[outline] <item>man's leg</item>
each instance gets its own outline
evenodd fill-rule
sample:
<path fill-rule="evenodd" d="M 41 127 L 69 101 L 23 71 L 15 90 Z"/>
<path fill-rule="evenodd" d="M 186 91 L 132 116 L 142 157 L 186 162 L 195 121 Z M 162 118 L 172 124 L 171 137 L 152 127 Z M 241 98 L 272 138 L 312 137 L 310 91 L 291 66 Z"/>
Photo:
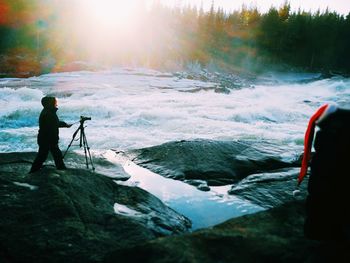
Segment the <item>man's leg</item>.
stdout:
<path fill-rule="evenodd" d="M 62 153 L 57 144 L 56 145 L 52 145 L 50 148 L 50 151 L 54 159 L 55 164 L 57 169 L 64 170 L 62 169 L 66 169 L 66 167 L 63 161 L 63 157 Z"/>
<path fill-rule="evenodd" d="M 39 148 L 38 153 L 32 165 L 30 172 L 31 173 L 35 172 L 41 169 L 43 164 L 47 158 L 49 151 L 49 147 L 45 145 L 39 145 Z"/>

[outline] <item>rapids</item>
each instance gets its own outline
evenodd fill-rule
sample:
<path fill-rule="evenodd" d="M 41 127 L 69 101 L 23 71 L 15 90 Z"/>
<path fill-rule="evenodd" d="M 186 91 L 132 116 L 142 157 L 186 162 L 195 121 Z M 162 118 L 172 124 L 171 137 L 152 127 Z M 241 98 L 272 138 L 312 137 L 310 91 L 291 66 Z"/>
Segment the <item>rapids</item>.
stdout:
<path fill-rule="evenodd" d="M 78 121 L 81 115 L 93 117 L 91 121 L 86 122 L 86 134 L 92 149 L 104 150 L 113 148 L 122 149 L 138 148 L 161 144 L 168 141 L 199 138 L 208 139 L 245 139 L 268 140 L 289 145 L 292 148 L 300 148 L 303 141 L 303 135 L 309 116 L 323 103 L 335 103 L 341 106 L 350 106 L 350 80 L 343 78 L 326 79 L 305 83 L 299 81 L 301 77 L 310 79 L 310 75 L 282 75 L 280 79 L 275 74 L 269 77 L 280 81 L 265 85 L 257 83 L 249 88 L 231 89 L 229 94 L 214 92 L 219 83 L 182 78 L 172 74 L 143 69 L 116 69 L 102 72 L 78 72 L 50 74 L 24 79 L 0 79 L 0 152 L 21 151 L 32 151 L 37 149 L 36 141 L 38 117 L 42 108 L 39 100 L 46 95 L 53 95 L 59 99 L 59 109 L 58 114 L 61 119 L 71 123 Z M 67 145 L 76 126 L 69 129 L 60 129 L 61 145 Z"/>

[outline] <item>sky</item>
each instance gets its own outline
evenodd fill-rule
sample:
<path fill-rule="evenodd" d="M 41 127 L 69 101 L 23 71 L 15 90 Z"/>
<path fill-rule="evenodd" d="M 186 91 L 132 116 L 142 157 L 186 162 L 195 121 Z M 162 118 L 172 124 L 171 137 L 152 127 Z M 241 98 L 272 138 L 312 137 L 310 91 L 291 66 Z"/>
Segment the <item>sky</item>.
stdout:
<path fill-rule="evenodd" d="M 336 11 L 341 14 L 347 15 L 350 11 L 350 0 L 289 0 L 289 2 L 293 11 L 298 10 L 301 6 L 301 10 L 310 11 L 314 12 L 318 10 L 324 11 L 328 7 L 330 11 Z M 248 7 L 253 6 L 257 6 L 260 12 L 264 12 L 268 11 L 271 6 L 280 7 L 286 0 L 214 0 L 214 5 L 216 8 L 220 6 L 221 7 L 228 11 L 237 10 L 241 8 L 242 4 L 244 4 Z M 213 0 L 162 0 L 163 3 L 169 3 L 173 4 L 180 5 L 194 4 L 198 6 L 203 6 L 204 10 L 209 10 Z"/>

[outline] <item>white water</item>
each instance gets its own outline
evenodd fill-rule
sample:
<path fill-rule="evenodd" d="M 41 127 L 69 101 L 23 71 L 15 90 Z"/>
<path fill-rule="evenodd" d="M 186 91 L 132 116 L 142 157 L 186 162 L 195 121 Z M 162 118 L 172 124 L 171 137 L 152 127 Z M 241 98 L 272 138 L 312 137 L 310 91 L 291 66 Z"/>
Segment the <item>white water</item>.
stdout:
<path fill-rule="evenodd" d="M 287 144 L 292 147 L 301 145 L 309 116 L 322 104 L 330 102 L 346 106 L 350 104 L 350 80 L 341 78 L 322 80 L 306 84 L 281 84 L 273 86 L 259 86 L 233 91 L 229 94 L 216 93 L 212 90 L 188 92 L 197 87 L 214 87 L 218 84 L 177 78 L 170 75 L 148 70 L 120 70 L 93 73 L 82 72 L 51 74 L 25 79 L 0 79 L 0 152 L 36 150 L 37 121 L 42 107 L 39 100 L 46 95 L 53 95 L 59 98 L 59 109 L 58 114 L 61 119 L 72 123 L 79 120 L 80 115 L 91 116 L 92 120 L 87 122 L 86 134 L 92 149 L 128 149 L 155 145 L 174 140 L 199 138 L 218 139 L 266 139 Z M 68 144 L 77 125 L 69 129 L 60 129 L 61 145 Z"/>
<path fill-rule="evenodd" d="M 92 151 L 101 152 L 111 149 L 125 150 L 161 144 L 168 141 L 204 138 L 208 139 L 257 140 L 265 140 L 272 141 L 290 150 L 286 155 L 301 152 L 304 134 L 309 118 L 318 107 L 325 103 L 331 103 L 350 108 L 350 79 L 336 78 L 316 81 L 306 84 L 292 83 L 302 75 L 274 76 L 276 85 L 257 85 L 253 88 L 233 90 L 229 94 L 215 93 L 214 88 L 219 84 L 186 79 L 180 79 L 171 75 L 144 69 L 128 70 L 123 68 L 102 72 L 81 72 L 50 74 L 26 79 L 0 79 L 0 152 L 27 151 L 36 151 L 37 122 L 42 107 L 40 103 L 41 98 L 46 95 L 55 95 L 59 101 L 59 117 L 69 123 L 78 122 L 80 115 L 93 117 L 91 121 L 86 122 L 86 135 Z M 218 193 L 223 190 L 219 188 L 207 193 L 198 192 L 195 188 L 174 180 L 162 181 L 167 186 L 165 192 L 159 193 L 157 185 L 161 177 L 144 176 L 148 173 L 135 168 L 128 171 L 132 176 L 130 183 L 135 183 L 159 197 L 166 203 L 196 221 L 194 227 L 201 227 L 215 224 L 236 215 L 259 210 L 258 208 Z M 60 129 L 60 144 L 62 149 L 66 148 L 77 125 L 69 129 Z M 208 215 L 205 211 L 211 211 L 214 220 Z M 199 88 L 204 88 L 194 93 Z"/>

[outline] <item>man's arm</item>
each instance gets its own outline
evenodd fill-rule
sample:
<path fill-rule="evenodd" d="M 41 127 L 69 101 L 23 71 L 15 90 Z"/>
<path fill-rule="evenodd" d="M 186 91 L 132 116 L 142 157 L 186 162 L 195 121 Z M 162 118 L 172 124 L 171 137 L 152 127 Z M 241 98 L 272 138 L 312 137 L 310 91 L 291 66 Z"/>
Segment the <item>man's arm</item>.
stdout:
<path fill-rule="evenodd" d="M 69 128 L 73 125 L 71 124 L 67 124 L 67 123 L 63 121 L 59 121 L 59 127 Z"/>

